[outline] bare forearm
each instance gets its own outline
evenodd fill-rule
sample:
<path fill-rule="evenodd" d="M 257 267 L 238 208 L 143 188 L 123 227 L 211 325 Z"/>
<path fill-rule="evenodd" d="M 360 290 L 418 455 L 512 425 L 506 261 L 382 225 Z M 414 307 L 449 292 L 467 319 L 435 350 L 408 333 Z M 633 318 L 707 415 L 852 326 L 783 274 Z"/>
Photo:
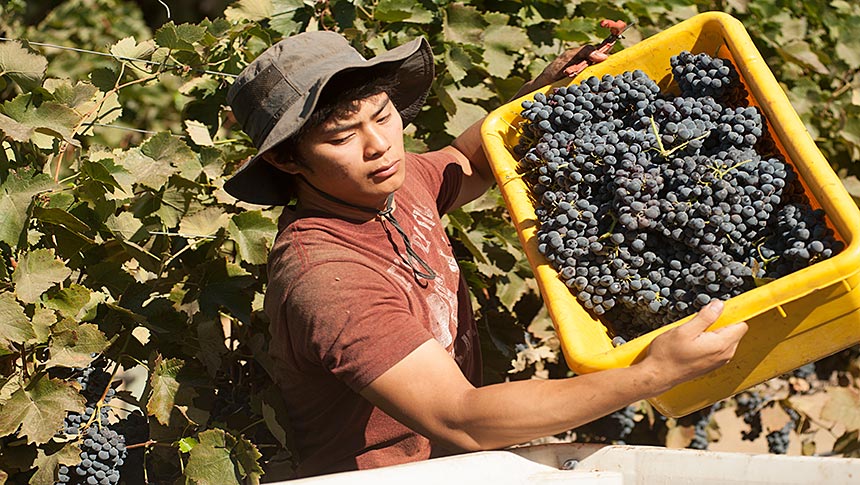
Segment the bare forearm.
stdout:
<path fill-rule="evenodd" d="M 602 371 L 566 379 L 518 381 L 476 388 L 467 381 L 454 360 L 437 341 L 430 339 L 368 385 L 361 394 L 388 414 L 432 440 L 463 450 L 494 449 L 569 430 L 610 413 L 630 403 L 658 395 L 676 385 L 702 375 L 725 364 L 732 356 L 748 326 L 743 322 L 706 331 L 722 313 L 722 302 L 715 300 L 688 322 L 667 331 L 653 340 L 644 359 L 629 367 Z"/>
<path fill-rule="evenodd" d="M 566 431 L 604 416 L 633 402 L 652 397 L 667 388 L 643 367 L 635 366 L 627 368 L 615 369 L 558 380 L 529 380 L 494 385 L 475 389 L 465 394 L 459 404 L 455 428 L 462 434 L 457 441 L 458 446 L 468 450 L 495 449 Z"/>

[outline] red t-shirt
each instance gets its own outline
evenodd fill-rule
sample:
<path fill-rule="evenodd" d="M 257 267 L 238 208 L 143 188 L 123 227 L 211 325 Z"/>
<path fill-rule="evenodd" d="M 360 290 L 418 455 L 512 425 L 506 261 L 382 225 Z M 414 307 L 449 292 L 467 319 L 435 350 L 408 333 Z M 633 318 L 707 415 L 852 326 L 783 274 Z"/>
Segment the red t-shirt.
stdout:
<path fill-rule="evenodd" d="M 454 201 L 462 182 L 462 172 L 450 155 L 438 152 L 424 155 L 407 154 L 405 184 L 395 193 L 395 217 L 409 238 L 416 253 L 438 274 L 434 280 L 417 280 L 408 264 L 404 242 L 391 224 L 378 218 L 357 222 L 318 212 L 285 210 L 279 222 L 279 232 L 269 257 L 265 310 L 271 322 L 270 353 L 274 361 L 275 379 L 285 397 L 299 457 L 299 476 L 378 467 L 425 459 L 445 453 L 426 439 L 389 416 L 360 396 L 358 392 L 427 340 L 435 338 L 457 362 L 467 379 L 480 386 L 481 366 L 480 350 L 469 295 L 440 219 Z"/>

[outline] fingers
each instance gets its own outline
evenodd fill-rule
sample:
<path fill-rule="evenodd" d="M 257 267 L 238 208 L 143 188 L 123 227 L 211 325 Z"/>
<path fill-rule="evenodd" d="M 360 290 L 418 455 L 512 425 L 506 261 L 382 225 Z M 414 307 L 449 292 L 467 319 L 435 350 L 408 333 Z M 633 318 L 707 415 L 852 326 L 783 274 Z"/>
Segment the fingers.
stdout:
<path fill-rule="evenodd" d="M 570 57 L 570 62 L 580 61 L 588 59 L 590 55 L 597 51 L 596 46 L 588 44 L 574 49 L 569 49 L 565 52 L 573 52 L 573 56 Z"/>
<path fill-rule="evenodd" d="M 713 300 L 699 311 L 697 315 L 690 321 L 680 327 L 679 330 L 683 328 L 694 335 L 703 333 L 717 320 L 722 313 L 724 308 L 724 303 L 719 300 Z M 736 346 L 740 339 L 744 336 L 748 329 L 747 322 L 739 322 L 728 326 L 713 330 L 710 333 L 720 336 L 725 342 L 732 343 Z"/>
<path fill-rule="evenodd" d="M 698 333 L 704 332 L 709 326 L 715 322 L 722 313 L 724 306 L 723 302 L 720 300 L 713 300 L 700 310 L 694 318 L 680 327 L 678 328 L 689 332 Z"/>
<path fill-rule="evenodd" d="M 747 322 L 740 322 L 718 329 L 714 330 L 713 332 L 722 336 L 726 338 L 731 341 L 739 341 L 748 330 L 749 328 Z"/>
<path fill-rule="evenodd" d="M 606 53 L 596 50 L 587 55 L 590 62 L 595 63 L 603 62 L 605 60 L 610 56 Z"/>

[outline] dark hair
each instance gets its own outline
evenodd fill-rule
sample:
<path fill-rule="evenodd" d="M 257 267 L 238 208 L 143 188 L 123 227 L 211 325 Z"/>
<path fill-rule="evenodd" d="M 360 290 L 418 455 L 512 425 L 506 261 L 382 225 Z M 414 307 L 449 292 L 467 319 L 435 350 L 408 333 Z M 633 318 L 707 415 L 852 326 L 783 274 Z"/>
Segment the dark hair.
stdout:
<path fill-rule="evenodd" d="M 310 131 L 320 126 L 329 120 L 347 116 L 358 111 L 361 101 L 384 92 L 390 94 L 396 82 L 394 69 L 381 67 L 377 69 L 349 70 L 339 73 L 328 82 L 322 92 L 313 112 L 306 122 L 292 135 L 271 149 L 277 160 L 292 161 L 298 164 L 304 163 L 297 155 L 298 144 L 302 137 Z"/>

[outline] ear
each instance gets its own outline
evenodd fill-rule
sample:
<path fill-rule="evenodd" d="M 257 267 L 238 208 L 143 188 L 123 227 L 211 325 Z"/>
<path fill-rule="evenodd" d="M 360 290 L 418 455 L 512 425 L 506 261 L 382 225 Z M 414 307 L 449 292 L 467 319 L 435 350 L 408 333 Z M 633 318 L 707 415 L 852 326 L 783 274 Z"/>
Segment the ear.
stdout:
<path fill-rule="evenodd" d="M 280 157 L 275 150 L 270 150 L 262 154 L 262 158 L 268 163 L 280 170 L 288 174 L 297 175 L 302 173 L 306 170 L 304 166 L 296 162 L 291 158 Z"/>

